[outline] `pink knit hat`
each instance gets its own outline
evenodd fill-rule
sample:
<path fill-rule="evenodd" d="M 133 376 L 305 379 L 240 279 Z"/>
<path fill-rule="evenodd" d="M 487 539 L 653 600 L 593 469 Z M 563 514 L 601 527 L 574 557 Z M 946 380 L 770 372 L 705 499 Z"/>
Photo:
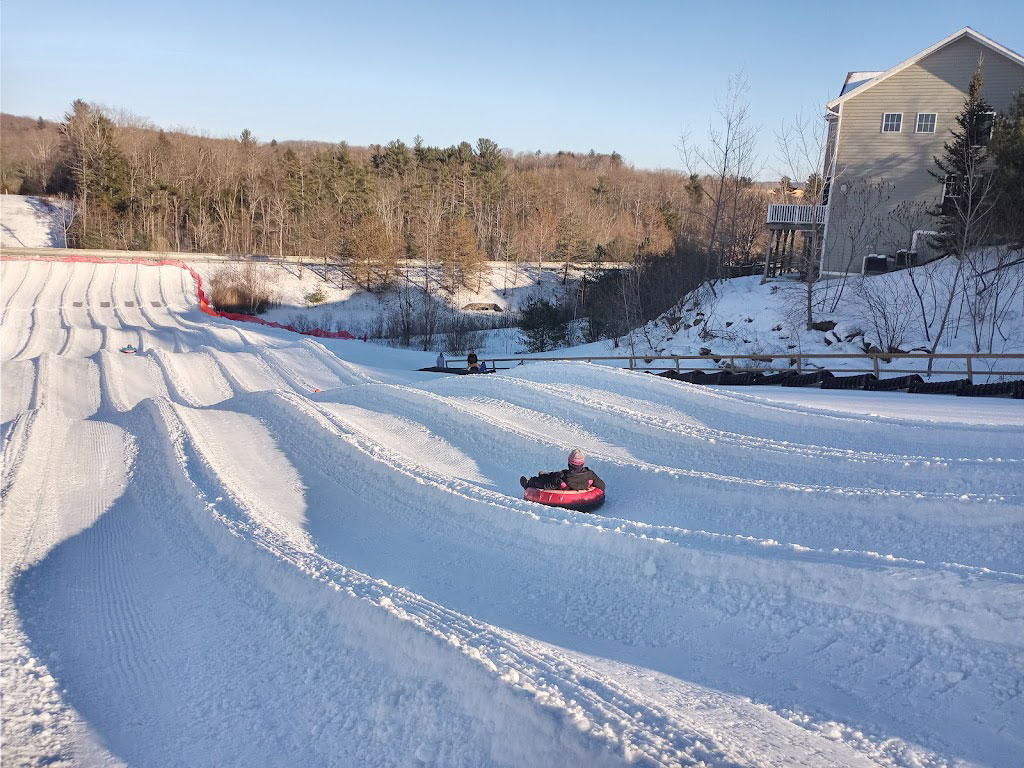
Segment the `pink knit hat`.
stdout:
<path fill-rule="evenodd" d="M 568 461 L 569 465 L 575 467 L 583 467 L 585 462 L 585 458 L 582 450 L 575 448 L 569 452 Z"/>

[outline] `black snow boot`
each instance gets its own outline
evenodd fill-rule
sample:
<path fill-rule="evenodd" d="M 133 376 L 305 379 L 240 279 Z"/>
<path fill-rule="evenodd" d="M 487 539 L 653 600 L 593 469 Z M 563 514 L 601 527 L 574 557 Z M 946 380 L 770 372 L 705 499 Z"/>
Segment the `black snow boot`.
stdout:
<path fill-rule="evenodd" d="M 523 488 L 526 489 L 528 485 L 528 481 L 526 477 L 521 475 L 520 479 L 520 483 Z"/>

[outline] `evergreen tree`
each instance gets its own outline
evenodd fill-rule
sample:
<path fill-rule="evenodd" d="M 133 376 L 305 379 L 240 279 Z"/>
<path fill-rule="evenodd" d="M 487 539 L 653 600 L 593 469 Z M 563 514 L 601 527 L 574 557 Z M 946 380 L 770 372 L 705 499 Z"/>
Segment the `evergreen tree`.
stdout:
<path fill-rule="evenodd" d="M 519 324 L 528 352 L 534 353 L 547 351 L 569 344 L 572 335 L 571 314 L 567 307 L 541 299 L 531 299 L 521 313 Z"/>
<path fill-rule="evenodd" d="M 475 278 L 479 290 L 485 259 L 479 248 L 478 241 L 471 221 L 464 216 L 456 214 L 446 218 L 442 225 L 440 249 L 445 284 L 450 292 L 454 293 L 460 284 L 469 287 L 470 280 Z"/>
<path fill-rule="evenodd" d="M 997 198 L 993 214 L 994 226 L 1001 238 L 1016 248 L 1024 248 L 1024 90 L 1017 93 L 1008 111 L 997 119 L 991 145 L 992 160 L 998 169 L 995 181 Z"/>
<path fill-rule="evenodd" d="M 571 211 L 566 213 L 559 219 L 554 251 L 555 258 L 564 263 L 563 284 L 567 283 L 568 272 L 570 264 L 584 260 L 593 254 L 592 244 L 586 239 L 583 229 L 583 223 L 579 215 Z"/>
<path fill-rule="evenodd" d="M 103 247 L 119 224 L 128 224 L 127 233 L 121 232 L 121 246 L 134 247 L 130 217 L 132 202 L 128 180 L 127 162 L 116 144 L 114 123 L 98 109 L 81 100 L 76 100 L 61 127 L 63 139 L 62 156 L 63 176 L 68 179 L 72 193 L 81 201 L 81 213 L 70 236 L 73 244 L 82 247 Z"/>
<path fill-rule="evenodd" d="M 372 288 L 385 286 L 389 280 L 391 270 L 394 265 L 392 244 L 389 239 L 387 231 L 376 216 L 366 215 L 357 221 L 343 247 L 351 259 L 351 271 L 357 282 L 361 284 L 368 290 Z"/>
<path fill-rule="evenodd" d="M 944 185 L 944 200 L 930 213 L 938 219 L 938 233 L 934 242 L 942 253 L 962 258 L 968 251 L 984 241 L 995 197 L 988 147 L 992 126 L 992 107 L 981 95 L 983 75 L 980 63 L 969 84 L 968 94 L 963 107 L 956 119 L 957 129 L 951 129 L 951 140 L 945 143 L 942 157 L 933 158 L 938 172 L 930 173 Z"/>

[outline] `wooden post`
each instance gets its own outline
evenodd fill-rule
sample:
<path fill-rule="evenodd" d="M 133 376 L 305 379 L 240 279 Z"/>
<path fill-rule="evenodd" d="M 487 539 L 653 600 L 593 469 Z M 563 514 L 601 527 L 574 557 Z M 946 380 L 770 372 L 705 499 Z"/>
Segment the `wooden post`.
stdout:
<path fill-rule="evenodd" d="M 797 375 L 801 375 L 802 371 L 802 355 L 798 354 L 796 358 Z"/>
<path fill-rule="evenodd" d="M 973 384 L 973 376 L 972 359 L 972 355 L 968 354 L 966 358 L 967 376 L 970 384 Z"/>
<path fill-rule="evenodd" d="M 768 243 L 766 249 L 765 261 L 762 279 L 761 282 L 762 285 L 767 282 L 769 275 L 769 267 L 771 259 L 771 234 L 770 232 Z M 678 359 L 677 361 L 677 370 L 678 368 Z"/>
<path fill-rule="evenodd" d="M 871 355 L 873 363 L 874 374 L 876 379 L 880 379 L 879 362 L 877 353 L 872 353 Z"/>
<path fill-rule="evenodd" d="M 675 369 L 678 374 L 680 367 L 679 357 L 675 356 L 676 357 L 674 357 Z"/>

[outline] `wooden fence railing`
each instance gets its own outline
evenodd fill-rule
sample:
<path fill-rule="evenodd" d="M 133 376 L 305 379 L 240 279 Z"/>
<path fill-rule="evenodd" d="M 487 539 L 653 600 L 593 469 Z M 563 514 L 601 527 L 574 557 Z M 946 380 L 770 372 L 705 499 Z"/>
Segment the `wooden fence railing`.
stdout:
<path fill-rule="evenodd" d="M 877 377 L 887 374 L 962 375 L 973 383 L 976 376 L 1024 376 L 1024 354 L 968 353 L 879 353 L 817 353 L 760 355 L 754 354 L 690 355 L 608 356 L 541 357 L 535 356 L 501 357 L 479 357 L 490 368 L 501 370 L 528 363 L 553 361 L 601 363 L 641 371 L 673 370 L 680 372 L 695 370 L 726 370 L 737 373 L 746 372 L 792 370 L 800 374 L 809 368 L 817 369 L 828 366 L 809 365 L 807 361 L 838 360 L 862 360 L 867 367 L 843 367 L 837 370 L 844 374 L 872 373 Z M 951 368 L 936 369 L 935 364 L 940 361 L 960 361 L 962 365 Z M 913 368 L 892 366 L 899 361 L 920 362 L 924 364 Z M 455 358 L 448 361 L 450 367 L 465 367 L 465 358 Z M 774 361 L 787 361 L 785 368 L 773 367 Z M 704 365 L 689 364 L 698 361 Z"/>

